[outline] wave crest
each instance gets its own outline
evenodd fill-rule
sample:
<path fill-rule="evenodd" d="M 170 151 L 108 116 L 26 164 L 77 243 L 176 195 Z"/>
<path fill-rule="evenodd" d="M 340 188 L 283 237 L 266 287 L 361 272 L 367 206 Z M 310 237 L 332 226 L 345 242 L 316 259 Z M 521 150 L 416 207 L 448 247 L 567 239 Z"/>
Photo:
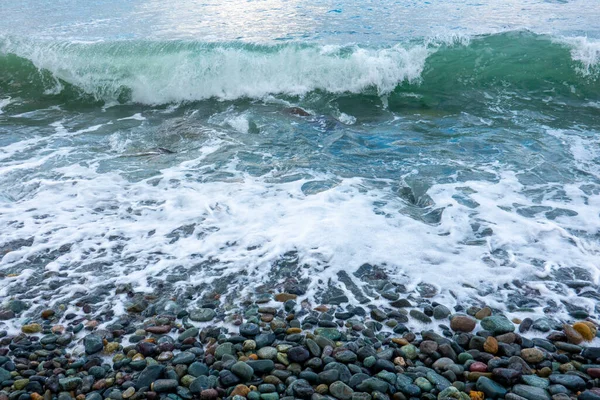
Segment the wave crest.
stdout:
<path fill-rule="evenodd" d="M 595 85 L 600 61 L 600 43 L 581 38 L 558 41 L 528 32 L 510 32 L 468 39 L 427 40 L 420 44 L 397 45 L 380 48 L 371 48 L 356 46 L 325 46 L 298 44 L 286 44 L 273 46 L 233 43 L 119 41 L 94 43 L 37 41 L 13 38 L 0 38 L 0 88 L 10 96 L 28 91 L 30 97 L 70 93 L 87 95 L 98 101 L 155 104 L 211 99 L 230 100 L 242 98 L 263 98 L 269 95 L 300 96 L 316 91 L 338 94 L 346 93 L 387 95 L 404 86 L 411 90 L 429 92 L 436 88 L 450 95 L 457 90 L 464 91 L 465 84 L 471 82 L 475 88 L 500 84 L 529 85 L 561 84 L 565 82 L 583 87 Z"/>

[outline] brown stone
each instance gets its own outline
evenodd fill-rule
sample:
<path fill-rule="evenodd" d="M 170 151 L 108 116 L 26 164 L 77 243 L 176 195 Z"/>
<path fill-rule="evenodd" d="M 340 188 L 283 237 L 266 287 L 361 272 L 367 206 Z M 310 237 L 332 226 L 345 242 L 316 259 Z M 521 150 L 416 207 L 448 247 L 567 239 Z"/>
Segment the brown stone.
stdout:
<path fill-rule="evenodd" d="M 531 364 L 535 364 L 540 362 L 544 360 L 544 354 L 541 350 L 534 348 L 527 348 L 521 350 L 521 358 L 522 358 L 527 362 Z"/>
<path fill-rule="evenodd" d="M 42 311 L 41 316 L 44 319 L 49 319 L 55 315 L 55 311 L 51 309 L 49 309 Z"/>
<path fill-rule="evenodd" d="M 483 347 L 485 352 L 495 355 L 498 351 L 498 343 L 496 339 L 492 336 L 488 336 L 484 343 Z"/>
<path fill-rule="evenodd" d="M 511 333 L 508 333 L 496 336 L 496 340 L 501 343 L 511 344 L 515 342 L 517 337 L 515 333 L 509 332 Z"/>
<path fill-rule="evenodd" d="M 269 375 L 264 378 L 264 383 L 266 383 L 276 385 L 284 383 L 280 380 L 280 379 L 273 375 Z"/>
<path fill-rule="evenodd" d="M 54 334 L 62 334 L 64 332 L 65 328 L 63 325 L 56 325 L 52 327 L 51 330 Z"/>
<path fill-rule="evenodd" d="M 395 357 L 393 361 L 395 365 L 400 365 L 398 366 L 404 367 L 406 366 L 406 362 L 404 358 L 402 357 Z"/>
<path fill-rule="evenodd" d="M 315 391 L 320 394 L 323 395 L 328 393 L 328 385 L 324 384 L 321 384 L 316 387 Z"/>
<path fill-rule="evenodd" d="M 106 387 L 107 385 L 107 383 L 105 379 L 100 379 L 93 384 L 92 388 L 95 390 L 100 390 Z"/>
<path fill-rule="evenodd" d="M 161 326 L 154 326 L 148 327 L 144 330 L 147 332 L 155 334 L 165 334 L 171 331 L 171 326 L 169 325 L 163 325 Z"/>
<path fill-rule="evenodd" d="M 274 297 L 276 301 L 281 302 L 285 302 L 289 300 L 295 300 L 297 297 L 298 296 L 294 294 L 284 293 L 280 293 L 274 296 Z"/>
<path fill-rule="evenodd" d="M 548 367 L 545 367 L 537 371 L 537 375 L 541 377 L 546 378 L 552 374 L 552 369 Z"/>
<path fill-rule="evenodd" d="M 98 326 L 99 324 L 99 322 L 95 320 L 92 320 L 85 323 L 85 328 L 88 330 L 92 330 Z"/>
<path fill-rule="evenodd" d="M 485 307 L 481 309 L 475 314 L 475 318 L 479 319 L 477 320 L 481 320 L 484 318 L 492 315 L 492 311 L 489 307 Z"/>
<path fill-rule="evenodd" d="M 471 317 L 463 315 L 455 315 L 450 322 L 450 326 L 452 330 L 460 332 L 472 332 L 476 325 L 476 320 Z"/>
<path fill-rule="evenodd" d="M 250 394 L 250 390 L 246 385 L 240 384 L 241 385 L 237 385 L 231 393 L 230 396 L 233 396 L 231 397 L 238 395 L 244 397 L 246 397 L 249 392 Z"/>
<path fill-rule="evenodd" d="M 409 344 L 408 340 L 407 340 L 404 338 L 391 338 L 392 342 L 398 345 L 403 346 Z"/>
<path fill-rule="evenodd" d="M 261 321 L 266 322 L 270 322 L 274 319 L 274 315 L 270 314 L 262 314 L 261 317 Z"/>
<path fill-rule="evenodd" d="M 565 333 L 567 337 L 568 342 L 577 345 L 581 343 L 584 339 L 582 335 L 572 327 L 568 324 L 564 324 L 563 326 L 563 330 Z"/>

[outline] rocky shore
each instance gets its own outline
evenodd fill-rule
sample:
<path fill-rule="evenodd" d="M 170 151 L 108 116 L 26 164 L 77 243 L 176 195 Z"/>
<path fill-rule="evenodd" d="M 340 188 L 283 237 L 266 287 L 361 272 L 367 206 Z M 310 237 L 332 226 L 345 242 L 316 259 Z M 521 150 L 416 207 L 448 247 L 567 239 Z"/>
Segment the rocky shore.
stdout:
<path fill-rule="evenodd" d="M 251 304 L 232 318 L 220 318 L 220 311 L 215 304 L 205 304 L 199 308 L 148 316 L 131 311 L 114 321 L 103 321 L 84 308 L 81 314 L 47 310 L 20 327 L 20 334 L 0 330 L 0 400 L 82 399 L 187 399 L 282 400 L 303 399 L 374 400 L 441 399 L 476 400 L 504 398 L 514 400 L 566 400 L 570 398 L 600 400 L 600 348 L 592 345 L 597 335 L 597 324 L 589 317 L 582 321 L 560 321 L 547 317 L 536 319 L 512 320 L 487 307 L 449 308 L 434 302 L 415 304 L 406 299 L 393 300 L 385 307 L 310 306 L 292 294 L 280 293 L 265 303 Z M 0 308 L 0 320 L 15 321 L 27 304 L 14 299 Z M 416 321 L 429 329 L 416 331 L 407 327 Z"/>

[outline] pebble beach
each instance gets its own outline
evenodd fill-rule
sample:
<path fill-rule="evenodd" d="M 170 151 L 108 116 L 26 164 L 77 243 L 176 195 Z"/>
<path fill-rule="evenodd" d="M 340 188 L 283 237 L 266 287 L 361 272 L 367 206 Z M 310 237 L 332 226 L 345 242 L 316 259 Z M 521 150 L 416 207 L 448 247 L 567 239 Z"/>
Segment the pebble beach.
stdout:
<path fill-rule="evenodd" d="M 150 316 L 152 308 L 134 309 L 116 320 L 107 322 L 89 306 L 83 306 L 77 314 L 48 309 L 10 333 L 0 330 L 0 400 L 132 399 L 275 400 L 383 400 L 434 399 L 481 400 L 487 399 L 536 400 L 600 399 L 600 353 L 597 324 L 593 318 L 566 322 L 547 317 L 536 319 L 511 320 L 488 307 L 450 308 L 428 300 L 417 304 L 407 299 L 392 300 L 384 307 L 310 305 L 293 294 L 278 293 L 228 315 L 213 302 L 198 308 Z M 9 321 L 29 308 L 26 302 L 14 299 L 0 313 L 2 320 Z M 430 327 L 422 330 L 407 328 L 408 322 Z"/>

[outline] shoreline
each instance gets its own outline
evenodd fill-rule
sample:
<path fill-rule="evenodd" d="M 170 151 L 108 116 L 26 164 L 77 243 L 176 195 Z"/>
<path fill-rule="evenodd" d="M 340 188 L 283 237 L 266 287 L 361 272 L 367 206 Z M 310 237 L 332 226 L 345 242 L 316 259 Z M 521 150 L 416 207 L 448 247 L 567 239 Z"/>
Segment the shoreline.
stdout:
<path fill-rule="evenodd" d="M 505 398 L 513 400 L 566 400 L 577 396 L 584 400 L 600 400 L 600 347 L 596 347 L 598 330 L 591 318 L 568 325 L 548 319 L 513 321 L 487 307 L 456 311 L 437 303 L 415 306 L 405 298 L 392 301 L 389 307 L 374 308 L 326 306 L 308 307 L 306 303 L 297 304 L 295 294 L 281 293 L 274 296 L 275 303 L 247 305 L 243 312 L 219 323 L 216 310 L 208 307 L 144 317 L 133 312 L 110 323 L 101 323 L 88 314 L 59 315 L 53 310 L 43 310 L 39 317 L 20 327 L 22 333 L 11 335 L 0 329 L 0 400 L 82 399 L 202 399 L 269 400 L 290 399 L 386 400 L 429 399 L 482 400 L 486 398 Z M 438 332 L 412 329 L 405 325 L 413 320 L 438 324 Z M 24 304 L 8 304 L 1 317 L 16 316 L 25 309 L 13 311 Z"/>

